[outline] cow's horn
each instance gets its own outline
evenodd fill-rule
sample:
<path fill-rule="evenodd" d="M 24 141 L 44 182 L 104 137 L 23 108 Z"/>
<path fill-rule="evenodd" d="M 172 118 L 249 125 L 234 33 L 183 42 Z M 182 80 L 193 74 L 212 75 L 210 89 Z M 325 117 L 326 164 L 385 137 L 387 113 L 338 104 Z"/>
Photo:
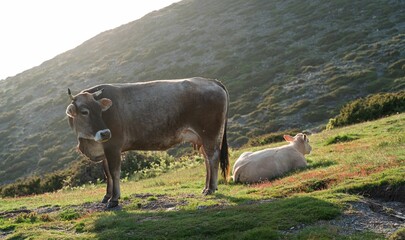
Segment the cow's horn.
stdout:
<path fill-rule="evenodd" d="M 101 89 L 93 93 L 93 96 L 96 97 L 100 95 L 103 91 L 105 89 Z"/>
<path fill-rule="evenodd" d="M 71 91 L 68 87 L 68 94 L 71 100 L 74 100 L 74 98 L 71 93 Z"/>

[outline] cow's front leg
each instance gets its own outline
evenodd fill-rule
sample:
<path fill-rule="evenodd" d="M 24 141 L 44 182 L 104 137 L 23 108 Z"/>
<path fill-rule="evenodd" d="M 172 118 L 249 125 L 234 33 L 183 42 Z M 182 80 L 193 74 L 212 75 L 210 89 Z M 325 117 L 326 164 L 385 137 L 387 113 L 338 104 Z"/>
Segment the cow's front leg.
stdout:
<path fill-rule="evenodd" d="M 108 202 L 107 208 L 113 208 L 117 206 L 118 206 L 118 200 L 120 197 L 120 177 L 121 163 L 121 159 L 120 152 L 118 151 L 107 151 L 105 152 L 108 164 L 108 168 L 111 175 L 112 183 L 112 195 Z"/>
<path fill-rule="evenodd" d="M 103 199 L 102 198 L 102 203 L 107 203 L 112 196 L 113 184 L 112 177 L 110 173 L 108 164 L 107 159 L 104 159 L 103 162 L 103 168 L 106 179 L 107 186 L 106 191 L 106 193 Z"/>

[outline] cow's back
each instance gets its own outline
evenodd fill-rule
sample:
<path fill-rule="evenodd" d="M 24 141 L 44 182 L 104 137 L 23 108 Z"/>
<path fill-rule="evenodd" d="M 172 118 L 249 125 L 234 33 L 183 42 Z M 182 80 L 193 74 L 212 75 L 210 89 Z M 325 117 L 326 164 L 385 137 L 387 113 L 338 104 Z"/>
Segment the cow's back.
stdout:
<path fill-rule="evenodd" d="M 96 87 L 90 91 L 96 91 L 103 88 L 104 90 L 102 94 L 99 98 L 107 98 L 111 99 L 113 103 L 109 110 L 103 113 L 103 118 L 106 124 L 112 131 L 112 143 L 122 141 L 122 150 L 164 150 L 179 142 L 181 139 L 176 138 L 181 130 L 188 127 L 192 128 L 201 135 L 217 134 L 219 126 L 225 121 L 228 102 L 227 92 L 219 82 L 202 78 L 190 78 L 192 79 L 172 80 L 161 80 L 142 83 L 101 85 Z"/>

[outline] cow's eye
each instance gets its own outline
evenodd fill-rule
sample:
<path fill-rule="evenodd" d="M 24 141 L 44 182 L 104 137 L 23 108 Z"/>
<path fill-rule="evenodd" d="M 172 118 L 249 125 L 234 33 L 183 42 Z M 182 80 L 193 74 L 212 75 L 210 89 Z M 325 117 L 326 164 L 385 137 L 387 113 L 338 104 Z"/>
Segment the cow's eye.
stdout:
<path fill-rule="evenodd" d="M 81 114 L 84 115 L 88 115 L 89 114 L 89 110 L 85 109 L 83 109 L 82 111 L 81 109 Z"/>

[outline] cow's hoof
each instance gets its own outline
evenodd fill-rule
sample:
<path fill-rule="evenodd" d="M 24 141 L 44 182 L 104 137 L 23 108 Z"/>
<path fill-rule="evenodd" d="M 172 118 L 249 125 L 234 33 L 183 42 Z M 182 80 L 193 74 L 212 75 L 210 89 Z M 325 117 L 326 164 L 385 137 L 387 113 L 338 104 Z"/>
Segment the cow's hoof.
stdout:
<path fill-rule="evenodd" d="M 111 197 L 104 196 L 104 197 L 101 202 L 101 203 L 105 203 L 103 204 L 107 203 L 108 203 L 108 202 L 110 198 Z"/>
<path fill-rule="evenodd" d="M 203 191 L 203 195 L 210 195 L 214 193 L 216 191 L 214 190 L 208 189 L 204 189 Z"/>
<path fill-rule="evenodd" d="M 109 201 L 107 205 L 108 210 L 109 209 L 114 208 L 118 206 L 118 201 Z"/>

